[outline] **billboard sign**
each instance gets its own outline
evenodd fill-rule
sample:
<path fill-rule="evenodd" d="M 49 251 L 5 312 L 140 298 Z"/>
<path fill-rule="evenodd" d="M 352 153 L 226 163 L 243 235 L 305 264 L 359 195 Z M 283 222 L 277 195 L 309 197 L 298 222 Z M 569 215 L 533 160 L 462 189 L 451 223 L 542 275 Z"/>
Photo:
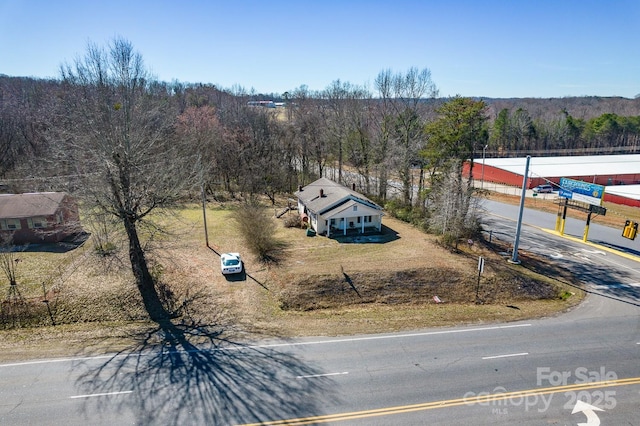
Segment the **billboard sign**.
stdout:
<path fill-rule="evenodd" d="M 562 197 L 594 205 L 601 205 L 604 194 L 605 188 L 604 186 L 581 181 L 574 180 L 566 178 L 560 178 L 560 187 L 559 196 Z"/>

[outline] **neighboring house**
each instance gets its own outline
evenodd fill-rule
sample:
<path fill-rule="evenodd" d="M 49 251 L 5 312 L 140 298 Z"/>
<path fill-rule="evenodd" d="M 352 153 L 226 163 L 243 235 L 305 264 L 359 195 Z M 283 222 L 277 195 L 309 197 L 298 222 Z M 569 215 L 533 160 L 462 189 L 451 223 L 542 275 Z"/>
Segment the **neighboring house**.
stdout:
<path fill-rule="evenodd" d="M 42 193 L 7 194 L 0 194 L 0 234 L 3 238 L 12 237 L 12 243 L 18 245 L 30 243 L 45 243 L 58 242 L 81 231 L 77 204 L 69 194 L 60 192 L 44 192 Z"/>
<path fill-rule="evenodd" d="M 308 221 L 309 225 L 318 234 L 324 234 L 328 236 L 381 231 L 383 211 L 381 207 L 363 195 L 355 191 L 326 178 L 321 178 L 306 186 L 300 188 L 295 194 L 298 199 L 298 210 L 303 219 Z"/>

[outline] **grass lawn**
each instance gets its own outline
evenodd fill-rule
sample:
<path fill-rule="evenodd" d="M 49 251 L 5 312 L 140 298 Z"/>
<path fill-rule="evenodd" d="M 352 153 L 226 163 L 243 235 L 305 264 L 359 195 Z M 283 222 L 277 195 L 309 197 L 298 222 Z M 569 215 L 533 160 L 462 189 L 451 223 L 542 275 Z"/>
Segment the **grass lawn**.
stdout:
<path fill-rule="evenodd" d="M 410 225 L 386 216 L 383 221 L 388 241 L 369 243 L 341 242 L 321 236 L 308 237 L 303 229 L 285 227 L 278 218 L 277 238 L 285 243 L 283 260 L 278 264 L 261 264 L 249 253 L 235 228 L 233 217 L 235 203 L 218 203 L 207 208 L 209 247 L 205 244 L 202 209 L 198 205 L 186 208 L 161 219 L 173 234 L 153 239 L 152 271 L 173 295 L 177 306 L 182 306 L 180 321 L 218 327 L 222 334 L 231 338 L 280 337 L 374 333 L 442 326 L 510 321 L 557 314 L 579 303 L 583 295 L 560 270 L 540 259 L 521 255 L 522 265 L 511 265 L 499 253 L 503 248 L 498 245 L 487 246 L 478 242 L 463 245 L 457 254 L 437 245 L 436 237 L 422 233 Z M 156 326 L 147 321 L 126 261 L 126 245 L 121 242 L 119 256 L 103 258 L 95 255 L 91 238 L 82 248 L 64 253 L 21 252 L 18 282 L 24 298 L 44 306 L 45 293 L 52 311 L 35 327 L 0 331 L 0 360 L 14 360 L 26 357 L 97 353 L 130 346 Z M 221 275 L 218 254 L 229 251 L 242 253 L 247 274 L 240 277 L 226 277 Z M 478 255 L 486 258 L 485 269 L 478 288 L 477 273 Z M 544 269 L 548 278 L 533 272 Z M 444 302 L 436 304 L 434 295 Z M 280 209 L 269 208 L 270 214 Z M 481 302 L 476 304 L 476 291 Z"/>

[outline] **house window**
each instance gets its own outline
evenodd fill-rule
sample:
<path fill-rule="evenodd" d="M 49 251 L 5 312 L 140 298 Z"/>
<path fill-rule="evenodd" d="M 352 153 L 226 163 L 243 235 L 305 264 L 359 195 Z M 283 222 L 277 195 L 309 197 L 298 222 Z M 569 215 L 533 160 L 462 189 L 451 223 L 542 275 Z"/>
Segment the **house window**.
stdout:
<path fill-rule="evenodd" d="M 336 222 L 334 218 L 333 218 L 329 220 L 331 221 L 330 222 L 332 226 L 334 226 Z"/>
<path fill-rule="evenodd" d="M 367 216 L 366 218 L 366 222 L 370 222 L 368 223 L 372 222 L 372 216 Z"/>
<path fill-rule="evenodd" d="M 28 218 L 27 220 L 29 228 L 37 229 L 38 228 L 45 228 L 47 227 L 47 223 L 46 218 L 42 217 L 34 217 L 32 218 Z"/>
<path fill-rule="evenodd" d="M 17 230 L 21 229 L 20 220 L 18 219 L 6 219 L 1 221 L 1 228 L 4 230 Z"/>
<path fill-rule="evenodd" d="M 355 205 L 353 207 L 353 211 L 357 211 L 357 207 L 359 206 Z"/>
<path fill-rule="evenodd" d="M 361 218 L 359 215 L 357 218 L 357 223 L 361 223 Z"/>

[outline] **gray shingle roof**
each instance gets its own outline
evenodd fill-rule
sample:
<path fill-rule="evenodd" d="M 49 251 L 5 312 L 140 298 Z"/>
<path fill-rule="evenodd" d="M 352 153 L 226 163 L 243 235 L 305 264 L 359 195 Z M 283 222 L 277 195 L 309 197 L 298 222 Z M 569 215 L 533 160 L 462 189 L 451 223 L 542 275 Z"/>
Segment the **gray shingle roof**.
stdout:
<path fill-rule="evenodd" d="M 8 194 L 0 194 L 0 219 L 15 218 L 13 219 L 41 216 L 49 216 L 55 214 L 64 198 L 68 194 L 61 192 L 44 192 L 40 193 Z"/>
<path fill-rule="evenodd" d="M 320 178 L 295 193 L 298 198 L 307 208 L 310 211 L 321 214 L 325 210 L 334 206 L 340 202 L 350 198 L 355 199 L 362 203 L 381 210 L 382 208 L 365 196 L 338 183 L 326 178 Z M 323 197 L 319 196 L 322 191 Z"/>

